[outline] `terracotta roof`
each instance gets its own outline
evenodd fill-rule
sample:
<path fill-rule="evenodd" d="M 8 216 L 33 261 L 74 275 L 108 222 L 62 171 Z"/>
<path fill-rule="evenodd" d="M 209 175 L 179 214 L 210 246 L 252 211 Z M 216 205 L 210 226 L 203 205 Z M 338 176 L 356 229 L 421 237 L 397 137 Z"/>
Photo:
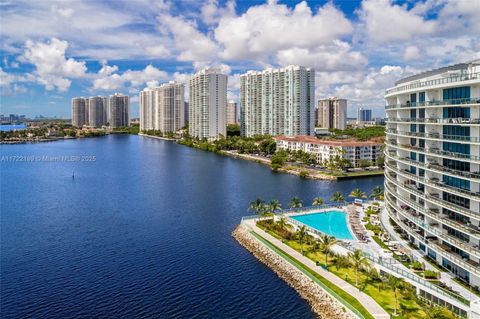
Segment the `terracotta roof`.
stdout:
<path fill-rule="evenodd" d="M 319 139 L 315 137 L 311 136 L 278 136 L 273 139 L 277 140 L 308 143 L 320 145 L 339 146 L 371 146 L 383 144 L 381 142 L 373 141 L 358 141 L 353 139 L 335 140 L 331 140 Z"/>

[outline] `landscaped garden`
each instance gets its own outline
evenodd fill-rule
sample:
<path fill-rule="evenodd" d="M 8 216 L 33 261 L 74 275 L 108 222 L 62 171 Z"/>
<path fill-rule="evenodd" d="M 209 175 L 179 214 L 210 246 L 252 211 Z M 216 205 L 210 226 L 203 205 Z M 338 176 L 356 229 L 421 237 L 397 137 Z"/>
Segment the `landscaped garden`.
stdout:
<path fill-rule="evenodd" d="M 383 308 L 397 318 L 414 319 L 419 318 L 431 318 L 432 313 L 437 316 L 433 318 L 456 318 L 447 310 L 436 306 L 427 312 L 428 306 L 418 299 L 413 286 L 399 278 L 389 275 L 381 275 L 377 271 L 362 254 L 358 249 L 347 256 L 334 254 L 332 248 L 336 241 L 333 237 L 326 236 L 316 239 L 308 233 L 304 227 L 300 228 L 296 231 L 283 219 L 276 221 L 272 218 L 262 220 L 257 223 L 259 227 L 289 246 L 303 254 L 321 266 L 358 288 L 378 302 Z"/>

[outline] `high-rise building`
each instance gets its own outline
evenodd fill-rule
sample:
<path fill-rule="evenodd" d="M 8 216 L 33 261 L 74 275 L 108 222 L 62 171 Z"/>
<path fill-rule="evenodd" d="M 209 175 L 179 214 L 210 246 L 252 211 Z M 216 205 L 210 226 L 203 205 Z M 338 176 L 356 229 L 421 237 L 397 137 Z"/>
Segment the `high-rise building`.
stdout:
<path fill-rule="evenodd" d="M 106 112 L 108 101 L 107 97 L 100 96 L 95 97 L 90 97 L 88 100 L 89 117 L 88 121 L 88 125 L 94 127 L 100 127 L 107 124 Z"/>
<path fill-rule="evenodd" d="M 185 121 L 184 125 L 186 125 L 188 123 L 189 117 L 189 102 L 184 102 L 184 123 Z"/>
<path fill-rule="evenodd" d="M 179 130 L 183 127 L 185 122 L 184 115 L 184 84 L 178 83 L 173 81 L 155 88 L 147 88 L 140 93 L 140 130 L 159 130 L 163 132 L 175 132 Z"/>
<path fill-rule="evenodd" d="M 372 110 L 370 109 L 359 108 L 358 111 L 357 118 L 357 122 L 371 122 L 372 120 Z"/>
<path fill-rule="evenodd" d="M 189 82 L 189 134 L 194 137 L 202 139 L 216 139 L 221 135 L 226 136 L 226 114 L 227 92 L 227 86 L 228 76 L 222 73 L 217 69 L 203 69 L 192 76 Z"/>
<path fill-rule="evenodd" d="M 119 93 L 115 93 L 114 95 L 109 96 L 109 100 L 108 104 L 110 115 L 109 127 L 115 128 L 129 126 L 129 97 Z"/>
<path fill-rule="evenodd" d="M 480 286 L 480 112 L 480 59 L 472 62 L 454 65 L 418 74 L 396 82 L 394 87 L 387 90 L 385 94 L 387 118 L 386 125 L 385 206 L 386 212 L 401 233 L 423 255 L 427 256 L 461 280 L 473 286 Z"/>
<path fill-rule="evenodd" d="M 85 116 L 88 114 L 86 110 L 88 107 L 88 99 L 81 97 L 76 97 L 72 99 L 72 125 L 76 127 L 82 127 L 82 126 L 87 124 L 89 119 Z"/>
<path fill-rule="evenodd" d="M 263 71 L 250 71 L 240 76 L 241 131 L 243 136 L 251 136 L 261 134 L 293 136 L 298 135 L 313 135 L 314 129 L 314 87 L 315 75 L 313 69 L 293 65 L 284 68 L 274 69 L 267 69 Z"/>
<path fill-rule="evenodd" d="M 237 105 L 237 104 L 235 101 L 231 100 L 227 102 L 227 125 L 236 124 L 238 124 Z"/>
<path fill-rule="evenodd" d="M 347 120 L 347 100 L 334 97 L 332 98 L 324 99 L 318 101 L 317 114 L 317 121 L 316 125 L 323 128 L 344 130 L 346 128 Z"/>

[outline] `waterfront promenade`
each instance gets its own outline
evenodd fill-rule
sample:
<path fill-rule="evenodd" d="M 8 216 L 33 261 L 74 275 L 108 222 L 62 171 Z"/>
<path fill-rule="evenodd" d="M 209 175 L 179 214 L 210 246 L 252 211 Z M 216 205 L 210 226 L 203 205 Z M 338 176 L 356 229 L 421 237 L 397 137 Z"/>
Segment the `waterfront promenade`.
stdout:
<path fill-rule="evenodd" d="M 255 218 L 250 220 L 245 220 L 244 224 L 249 228 L 262 237 L 267 240 L 314 271 L 334 284 L 339 287 L 359 301 L 373 317 L 380 319 L 386 319 L 391 318 L 389 314 L 372 298 L 347 282 L 337 276 L 318 266 L 310 259 L 300 253 L 264 231 L 256 226 L 256 222 Z"/>

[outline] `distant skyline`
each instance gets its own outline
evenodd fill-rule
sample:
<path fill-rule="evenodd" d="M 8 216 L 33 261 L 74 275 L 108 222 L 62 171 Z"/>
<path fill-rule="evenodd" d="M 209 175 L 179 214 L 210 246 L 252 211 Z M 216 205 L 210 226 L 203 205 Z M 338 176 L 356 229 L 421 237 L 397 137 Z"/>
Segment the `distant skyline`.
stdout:
<path fill-rule="evenodd" d="M 30 117 L 41 114 L 45 116 L 70 117 L 72 96 L 108 95 L 118 92 L 130 95 L 132 117 L 138 117 L 138 94 L 143 88 L 174 80 L 187 84 L 190 74 L 206 66 L 220 67 L 229 77 L 229 99 L 239 100 L 239 75 L 249 70 L 262 70 L 268 67 L 280 67 L 294 64 L 316 68 L 316 100 L 332 96 L 348 99 L 348 117 L 355 117 L 359 106 L 371 109 L 374 117 L 384 116 L 384 89 L 392 86 L 397 79 L 432 68 L 480 58 L 480 20 L 476 16 L 480 10 L 480 1 L 444 0 L 407 1 L 372 0 L 356 1 L 238 1 L 210 0 L 201 2 L 192 0 L 176 1 L 56 1 L 0 0 L 0 35 L 1 39 L 0 82 L 1 95 L 0 106 L 2 114 L 24 114 Z"/>

